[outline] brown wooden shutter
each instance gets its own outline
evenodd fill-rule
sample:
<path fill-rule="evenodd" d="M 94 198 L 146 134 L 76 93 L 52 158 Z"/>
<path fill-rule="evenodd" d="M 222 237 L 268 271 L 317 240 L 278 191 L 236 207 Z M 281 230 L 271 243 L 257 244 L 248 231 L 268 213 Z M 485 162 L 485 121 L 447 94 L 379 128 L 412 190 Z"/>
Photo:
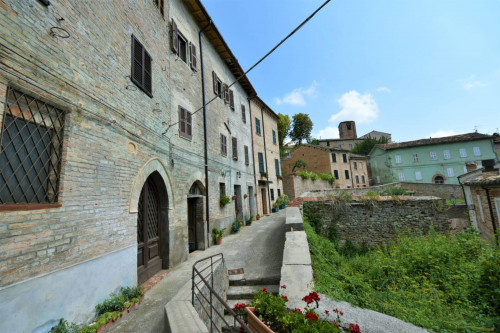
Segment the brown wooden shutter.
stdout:
<path fill-rule="evenodd" d="M 235 108 L 234 103 L 234 95 L 233 90 L 229 90 L 229 104 L 232 110 L 236 109 Z"/>
<path fill-rule="evenodd" d="M 190 41 L 190 61 L 191 69 L 195 71 L 197 71 L 197 51 L 196 47 L 193 42 L 192 44 Z"/>
<path fill-rule="evenodd" d="M 242 117 L 243 122 L 246 123 L 246 116 L 245 105 L 241 105 Z"/>
<path fill-rule="evenodd" d="M 139 41 L 132 35 L 132 80 L 141 87 L 143 83 L 143 48 Z"/>
<path fill-rule="evenodd" d="M 172 34 L 171 38 L 172 44 L 172 50 L 173 50 L 175 54 L 177 54 L 179 53 L 178 36 L 178 31 L 177 26 L 174 20 L 172 18 Z"/>
<path fill-rule="evenodd" d="M 232 137 L 232 156 L 234 160 L 236 160 L 238 159 L 237 144 L 237 139 L 236 137 Z"/>
<path fill-rule="evenodd" d="M 225 135 L 221 134 L 221 153 L 223 156 L 227 156 L 227 137 Z"/>
<path fill-rule="evenodd" d="M 229 92 L 228 85 L 224 83 L 223 86 L 222 92 L 223 94 L 224 103 L 227 104 L 229 103 Z"/>
<path fill-rule="evenodd" d="M 179 128 L 180 136 L 184 136 L 183 135 L 186 131 L 186 125 L 184 109 L 183 109 L 180 105 L 178 109 L 179 117 Z"/>
<path fill-rule="evenodd" d="M 152 60 L 150 55 L 144 49 L 144 88 L 146 92 L 147 93 L 151 95 L 152 95 L 152 77 L 151 66 Z"/>
<path fill-rule="evenodd" d="M 217 76 L 215 72 L 215 71 L 212 72 L 213 80 L 213 87 L 214 93 L 217 97 L 220 93 L 218 87 L 217 80 Z"/>
<path fill-rule="evenodd" d="M 249 165 L 249 153 L 248 146 L 244 146 L 244 152 L 245 164 L 248 165 Z"/>
<path fill-rule="evenodd" d="M 186 117 L 186 134 L 189 139 L 193 138 L 192 137 L 192 114 L 186 110 L 185 109 Z"/>

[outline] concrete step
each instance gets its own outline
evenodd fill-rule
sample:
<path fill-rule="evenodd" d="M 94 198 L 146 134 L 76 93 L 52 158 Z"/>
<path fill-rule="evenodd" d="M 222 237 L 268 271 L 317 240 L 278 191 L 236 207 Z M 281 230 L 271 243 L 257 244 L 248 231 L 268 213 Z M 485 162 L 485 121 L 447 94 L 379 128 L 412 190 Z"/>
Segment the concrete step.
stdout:
<path fill-rule="evenodd" d="M 268 292 L 273 293 L 279 293 L 279 285 L 271 285 L 265 284 L 267 285 L 253 285 L 235 286 L 231 286 L 227 294 L 227 300 L 249 299 L 253 299 L 253 293 L 263 288 L 266 288 Z"/>
<path fill-rule="evenodd" d="M 258 278 L 246 279 L 243 277 L 239 279 L 229 279 L 229 285 L 232 286 L 247 286 L 268 285 L 272 285 L 279 284 L 280 282 L 280 276 L 275 276 L 273 277 L 264 277 Z"/>

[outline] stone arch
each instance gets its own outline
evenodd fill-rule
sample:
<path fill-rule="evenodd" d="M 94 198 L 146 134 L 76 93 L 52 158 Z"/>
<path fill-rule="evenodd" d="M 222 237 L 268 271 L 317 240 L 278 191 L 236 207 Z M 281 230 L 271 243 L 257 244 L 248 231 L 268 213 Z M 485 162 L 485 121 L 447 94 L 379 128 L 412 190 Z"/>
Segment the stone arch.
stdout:
<path fill-rule="evenodd" d="M 157 158 L 152 158 L 143 165 L 139 170 L 137 175 L 134 180 L 131 191 L 129 202 L 129 213 L 137 213 L 138 209 L 138 203 L 141 191 L 144 184 L 149 176 L 155 172 L 157 172 L 163 183 L 168 197 L 168 201 L 167 205 L 169 210 L 174 210 L 174 194 L 172 190 L 173 187 L 165 165 Z"/>
<path fill-rule="evenodd" d="M 446 177 L 442 174 L 435 174 L 432 179 L 432 182 L 436 184 L 444 184 L 446 179 Z"/>

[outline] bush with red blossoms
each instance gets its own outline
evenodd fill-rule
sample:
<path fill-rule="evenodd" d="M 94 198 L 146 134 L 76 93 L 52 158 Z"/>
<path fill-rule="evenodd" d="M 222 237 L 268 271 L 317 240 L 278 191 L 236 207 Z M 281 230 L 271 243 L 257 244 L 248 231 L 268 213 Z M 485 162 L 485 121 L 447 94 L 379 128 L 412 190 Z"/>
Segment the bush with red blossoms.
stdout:
<path fill-rule="evenodd" d="M 349 325 L 350 333 L 361 333 L 361 331 L 359 325 L 357 324 L 350 323 Z"/>

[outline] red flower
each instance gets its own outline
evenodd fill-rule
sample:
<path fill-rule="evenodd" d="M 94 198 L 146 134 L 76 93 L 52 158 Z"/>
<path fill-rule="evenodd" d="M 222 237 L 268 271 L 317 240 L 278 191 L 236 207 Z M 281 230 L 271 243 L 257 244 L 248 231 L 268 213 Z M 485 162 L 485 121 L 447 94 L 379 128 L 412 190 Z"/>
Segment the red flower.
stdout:
<path fill-rule="evenodd" d="M 305 317 L 305 318 L 310 320 L 313 321 L 318 319 L 318 317 L 314 312 L 310 312 L 306 314 Z"/>
<path fill-rule="evenodd" d="M 281 297 L 287 302 L 289 301 L 288 297 L 285 295 Z"/>
<path fill-rule="evenodd" d="M 325 310 L 325 314 L 328 315 L 331 313 L 327 310 Z"/>
<path fill-rule="evenodd" d="M 301 309 L 297 308 L 296 308 L 291 311 L 293 312 L 298 312 L 302 314 L 303 313 Z"/>
<path fill-rule="evenodd" d="M 243 312 L 244 308 L 245 310 L 246 304 L 244 303 L 239 303 L 235 304 L 235 305 L 233 309 L 233 311 L 238 312 Z"/>
<path fill-rule="evenodd" d="M 312 292 L 308 295 L 311 296 L 314 301 L 320 301 L 320 297 L 318 293 L 314 292 Z"/>
<path fill-rule="evenodd" d="M 268 292 L 266 288 L 265 287 L 261 289 L 263 292 L 267 293 Z"/>
<path fill-rule="evenodd" d="M 311 295 L 306 295 L 308 296 L 305 296 L 301 299 L 304 301 L 308 304 L 309 304 L 313 303 L 313 299 L 309 296 Z"/>
<path fill-rule="evenodd" d="M 339 312 L 342 317 L 343 315 L 345 314 L 341 311 Z"/>
<path fill-rule="evenodd" d="M 281 288 L 286 289 L 288 287 L 285 285 L 281 285 Z"/>
<path fill-rule="evenodd" d="M 353 333 L 361 333 L 361 331 L 359 326 L 360 325 L 351 323 L 349 324 L 350 332 Z"/>

